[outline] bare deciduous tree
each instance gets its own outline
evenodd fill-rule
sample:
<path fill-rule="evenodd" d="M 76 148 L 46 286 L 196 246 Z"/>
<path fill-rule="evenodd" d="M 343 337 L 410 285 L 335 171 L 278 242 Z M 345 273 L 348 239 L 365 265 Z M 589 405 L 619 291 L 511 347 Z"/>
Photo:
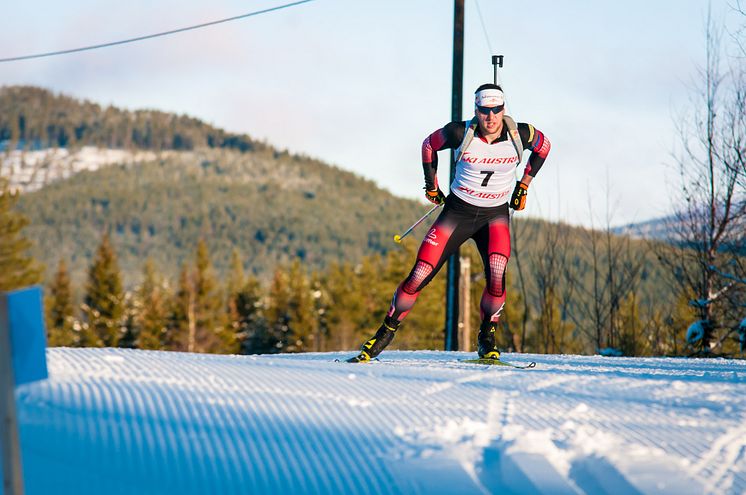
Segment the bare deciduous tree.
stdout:
<path fill-rule="evenodd" d="M 572 313 L 571 317 L 589 338 L 596 349 L 611 348 L 631 353 L 633 349 L 620 349 L 623 323 L 620 312 L 622 301 L 635 291 L 644 262 L 644 254 L 631 248 L 631 238 L 615 236 L 611 226 L 613 209 L 607 201 L 605 229 L 601 231 L 592 228 L 586 230 L 583 244 L 592 263 L 588 270 L 578 269 L 569 274 L 574 283 L 578 296 L 576 300 L 577 313 Z M 581 324 L 583 320 L 592 322 L 592 327 L 584 329 Z M 607 186 L 606 198 L 608 202 L 610 186 Z M 589 205 L 589 211 L 593 211 L 593 207 Z"/>
<path fill-rule="evenodd" d="M 573 280 L 566 277 L 568 270 L 567 227 L 559 223 L 552 223 L 542 228 L 541 235 L 543 239 L 538 243 L 541 247 L 531 257 L 531 273 L 538 289 L 537 294 L 538 311 L 537 322 L 537 345 L 543 353 L 558 353 L 567 352 L 569 334 L 572 326 L 568 320 L 569 308 L 574 289 Z"/>
<path fill-rule="evenodd" d="M 709 352 L 717 345 L 713 335 L 714 328 L 725 323 L 718 319 L 727 318 L 729 297 L 721 297 L 729 291 L 732 284 L 717 274 L 726 264 L 739 263 L 738 257 L 746 251 L 746 185 L 744 181 L 744 161 L 746 157 L 746 122 L 744 112 L 746 97 L 746 84 L 744 58 L 734 57 L 728 70 L 722 69 L 721 56 L 722 29 L 717 28 L 709 14 L 706 26 L 706 66 L 699 71 L 699 84 L 691 105 L 691 113 L 683 116 L 677 124 L 681 140 L 682 150 L 674 156 L 680 169 L 682 199 L 669 225 L 676 244 L 673 249 L 662 247 L 657 250 L 658 257 L 674 275 L 673 279 L 680 289 L 694 296 L 692 305 L 705 330 L 700 342 L 700 351 Z"/>

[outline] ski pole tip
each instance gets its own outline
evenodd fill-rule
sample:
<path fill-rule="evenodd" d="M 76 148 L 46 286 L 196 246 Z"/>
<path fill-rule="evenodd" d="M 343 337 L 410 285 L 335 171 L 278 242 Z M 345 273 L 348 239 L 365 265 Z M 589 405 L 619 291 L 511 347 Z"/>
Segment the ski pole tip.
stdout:
<path fill-rule="evenodd" d="M 394 239 L 395 243 L 401 243 L 401 236 L 397 235 L 394 235 Z"/>

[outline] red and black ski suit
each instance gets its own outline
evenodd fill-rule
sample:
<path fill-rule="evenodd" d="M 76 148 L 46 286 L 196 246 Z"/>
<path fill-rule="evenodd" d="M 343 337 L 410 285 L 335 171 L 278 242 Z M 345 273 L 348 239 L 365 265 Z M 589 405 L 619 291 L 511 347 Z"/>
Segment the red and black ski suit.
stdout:
<path fill-rule="evenodd" d="M 515 181 L 515 169 L 520 163 L 516 148 L 510 138 L 507 124 L 503 123 L 502 133 L 496 141 L 489 143 L 476 131 L 473 139 L 456 165 L 456 174 L 442 212 L 428 231 L 419 249 L 416 262 L 410 273 L 396 289 L 387 317 L 397 321 L 404 319 L 413 306 L 420 292 L 438 272 L 446 260 L 468 239 L 474 239 L 484 265 L 486 284 L 480 303 L 481 319 L 497 321 L 505 301 L 505 274 L 510 252 L 510 241 L 508 203 Z M 422 144 L 422 157 L 426 189 L 437 190 L 437 151 L 445 149 L 457 149 L 461 146 L 468 122 L 452 122 L 428 136 Z M 526 123 L 517 123 L 517 130 L 524 149 L 531 151 L 524 173 L 533 177 L 539 171 L 549 152 L 550 144 L 543 133 Z"/>

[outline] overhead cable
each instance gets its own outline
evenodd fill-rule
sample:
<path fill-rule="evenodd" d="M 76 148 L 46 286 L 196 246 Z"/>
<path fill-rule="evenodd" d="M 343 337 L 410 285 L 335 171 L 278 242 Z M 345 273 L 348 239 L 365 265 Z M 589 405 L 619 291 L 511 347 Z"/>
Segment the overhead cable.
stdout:
<path fill-rule="evenodd" d="M 490 54 L 494 54 L 486 26 L 482 14 L 481 9 L 479 4 L 479 0 L 474 0 L 482 28 L 487 44 Z"/>
<path fill-rule="evenodd" d="M 5 58 L 0 58 L 0 63 L 41 58 L 92 50 L 102 48 L 125 44 L 183 32 L 202 28 L 267 13 L 295 6 L 313 1 L 314 0 L 301 0 L 295 2 L 232 17 L 191 26 L 158 33 L 117 41 L 77 48 L 37 54 L 20 56 Z"/>

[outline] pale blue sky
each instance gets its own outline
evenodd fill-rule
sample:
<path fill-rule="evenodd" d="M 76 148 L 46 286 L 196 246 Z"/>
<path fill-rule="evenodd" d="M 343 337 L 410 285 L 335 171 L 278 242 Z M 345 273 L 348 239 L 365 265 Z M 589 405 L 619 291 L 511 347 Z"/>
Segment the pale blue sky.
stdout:
<path fill-rule="evenodd" d="M 290 151 L 307 154 L 368 177 L 399 196 L 420 198 L 423 185 L 419 146 L 426 135 L 450 120 L 453 1 L 447 0 L 317 0 L 300 6 L 197 31 L 96 51 L 0 65 L 0 84 L 34 84 L 98 102 L 133 109 L 147 107 L 192 115 L 234 132 L 244 132 Z M 586 225 L 604 221 L 607 191 L 611 186 L 612 224 L 641 221 L 669 212 L 668 187 L 678 179 L 670 156 L 677 140 L 673 117 L 689 103 L 689 86 L 704 55 L 705 0 L 554 1 L 510 2 L 478 0 L 494 52 L 506 55 L 501 77 L 511 115 L 544 131 L 553 144 L 549 159 L 530 189 L 527 212 L 520 213 Z M 100 43 L 167 30 L 281 5 L 284 1 L 178 0 L 112 2 L 107 0 L 32 1 L 5 3 L 0 21 L 0 58 Z M 464 119 L 472 112 L 472 89 L 492 79 L 491 55 L 473 0 L 466 0 L 464 99 Z M 712 0 L 713 14 L 729 23 L 735 17 L 726 0 Z M 447 183 L 447 157 L 441 152 L 440 182 Z"/>

